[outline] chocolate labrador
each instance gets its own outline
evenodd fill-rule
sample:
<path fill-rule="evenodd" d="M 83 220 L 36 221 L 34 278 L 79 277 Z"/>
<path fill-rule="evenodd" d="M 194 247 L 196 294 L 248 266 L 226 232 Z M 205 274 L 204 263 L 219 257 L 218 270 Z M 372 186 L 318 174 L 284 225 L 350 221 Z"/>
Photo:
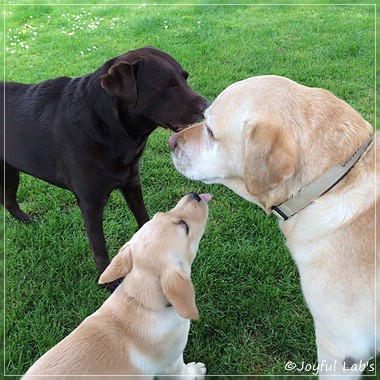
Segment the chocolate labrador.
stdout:
<path fill-rule="evenodd" d="M 5 151 L 2 143 L 1 169 L 5 178 L 1 184 L 3 204 L 14 217 L 24 222 L 30 221 L 30 217 L 20 209 L 16 198 L 20 170 L 55 185 L 72 191 L 76 195 L 99 274 L 110 264 L 102 227 L 103 211 L 111 192 L 115 189 L 120 189 L 140 228 L 149 218 L 142 197 L 139 162 L 149 135 L 159 126 L 178 131 L 186 125 L 199 121 L 210 102 L 189 87 L 186 81 L 188 74 L 175 59 L 161 50 L 151 47 L 143 47 L 109 60 L 93 73 L 76 78 L 62 77 L 35 84 L 27 84 L 6 82 L 1 84 L 1 105 L 5 107 L 0 115 L 5 122 L 5 137 Z M 111 290 L 117 284 L 108 284 Z"/>

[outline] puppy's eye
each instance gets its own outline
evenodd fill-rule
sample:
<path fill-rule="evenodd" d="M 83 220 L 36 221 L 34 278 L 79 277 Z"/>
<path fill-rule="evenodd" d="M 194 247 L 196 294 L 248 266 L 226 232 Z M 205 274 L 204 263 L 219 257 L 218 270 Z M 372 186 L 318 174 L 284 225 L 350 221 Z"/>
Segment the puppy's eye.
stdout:
<path fill-rule="evenodd" d="M 207 128 L 207 132 L 210 137 L 214 138 L 215 137 L 212 131 L 209 127 L 210 126 L 206 126 Z"/>
<path fill-rule="evenodd" d="M 182 220 L 181 220 L 176 224 L 183 226 L 185 229 L 187 236 L 189 233 L 189 226 L 186 221 Z"/>
<path fill-rule="evenodd" d="M 184 79 L 187 80 L 189 76 L 189 73 L 185 71 L 184 71 L 182 75 L 183 75 Z"/>

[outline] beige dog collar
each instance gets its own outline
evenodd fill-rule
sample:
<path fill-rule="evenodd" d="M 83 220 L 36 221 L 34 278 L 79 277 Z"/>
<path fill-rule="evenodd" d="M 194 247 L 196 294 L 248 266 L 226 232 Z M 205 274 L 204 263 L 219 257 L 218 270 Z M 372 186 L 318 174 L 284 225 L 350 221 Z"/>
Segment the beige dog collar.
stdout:
<path fill-rule="evenodd" d="M 278 206 L 272 207 L 272 213 L 276 215 L 280 219 L 285 221 L 286 220 L 300 211 L 310 204 L 316 199 L 325 193 L 341 180 L 360 158 L 372 142 L 373 138 L 372 137 L 361 145 L 357 151 L 353 154 L 350 157 L 345 163 L 336 165 L 329 170 L 310 184 L 302 188 L 297 195 L 289 199 Z"/>

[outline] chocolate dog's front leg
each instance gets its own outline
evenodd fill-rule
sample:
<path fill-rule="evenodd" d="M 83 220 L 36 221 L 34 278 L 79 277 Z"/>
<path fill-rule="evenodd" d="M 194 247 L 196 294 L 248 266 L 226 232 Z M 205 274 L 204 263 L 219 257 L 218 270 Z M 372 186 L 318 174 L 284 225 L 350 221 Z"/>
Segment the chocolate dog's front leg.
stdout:
<path fill-rule="evenodd" d="M 141 186 L 140 173 L 138 167 L 135 168 L 134 176 L 129 180 L 127 184 L 123 185 L 120 189 L 126 201 L 136 220 L 138 224 L 139 228 L 149 220 L 149 216 L 145 207 Z"/>
<path fill-rule="evenodd" d="M 105 203 L 103 204 L 100 203 L 96 204 L 91 202 L 85 201 L 78 199 L 78 205 L 81 211 L 90 245 L 92 249 L 94 258 L 100 274 L 105 270 L 109 263 L 108 251 L 106 245 L 103 230 L 102 220 Z"/>
<path fill-rule="evenodd" d="M 93 252 L 94 259 L 98 268 L 99 274 L 101 274 L 110 263 L 108 252 L 104 236 L 102 218 L 103 220 L 103 213 L 107 198 L 106 196 L 105 199 L 97 202 L 86 200 L 82 200 L 78 198 L 78 204 L 81 211 L 89 242 Z M 111 291 L 115 290 L 120 283 L 120 279 L 105 285 Z"/>

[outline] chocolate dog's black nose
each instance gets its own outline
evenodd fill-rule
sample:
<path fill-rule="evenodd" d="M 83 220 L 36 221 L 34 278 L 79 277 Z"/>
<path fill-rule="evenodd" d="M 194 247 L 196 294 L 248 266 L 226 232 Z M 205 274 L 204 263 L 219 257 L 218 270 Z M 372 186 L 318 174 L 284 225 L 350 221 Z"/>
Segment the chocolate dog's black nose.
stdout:
<path fill-rule="evenodd" d="M 203 111 L 205 111 L 211 104 L 212 103 L 208 100 L 204 98 L 204 99 L 200 105 L 199 108 L 200 109 Z"/>
<path fill-rule="evenodd" d="M 198 202 L 202 201 L 201 200 L 201 198 L 197 193 L 193 192 L 190 192 L 189 195 Z"/>

